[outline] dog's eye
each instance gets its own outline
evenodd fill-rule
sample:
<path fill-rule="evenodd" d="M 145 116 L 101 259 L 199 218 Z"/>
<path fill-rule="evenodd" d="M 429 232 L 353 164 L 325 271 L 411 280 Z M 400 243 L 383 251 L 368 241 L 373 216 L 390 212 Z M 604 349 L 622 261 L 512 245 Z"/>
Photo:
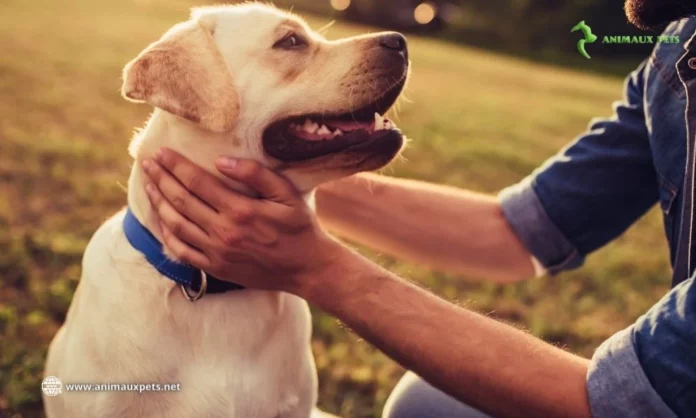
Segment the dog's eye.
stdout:
<path fill-rule="evenodd" d="M 307 46 L 307 42 L 302 38 L 296 34 L 291 33 L 274 44 L 274 48 L 289 49 L 298 49 Z"/>

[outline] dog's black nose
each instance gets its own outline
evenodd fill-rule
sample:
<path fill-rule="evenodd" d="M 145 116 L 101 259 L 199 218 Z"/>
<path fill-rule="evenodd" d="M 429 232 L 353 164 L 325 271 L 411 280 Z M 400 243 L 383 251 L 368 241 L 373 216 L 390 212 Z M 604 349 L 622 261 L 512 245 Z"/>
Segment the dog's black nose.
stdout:
<path fill-rule="evenodd" d="M 407 51 L 407 43 L 405 38 L 402 34 L 395 32 L 391 32 L 381 36 L 380 41 L 380 46 L 406 55 Z"/>

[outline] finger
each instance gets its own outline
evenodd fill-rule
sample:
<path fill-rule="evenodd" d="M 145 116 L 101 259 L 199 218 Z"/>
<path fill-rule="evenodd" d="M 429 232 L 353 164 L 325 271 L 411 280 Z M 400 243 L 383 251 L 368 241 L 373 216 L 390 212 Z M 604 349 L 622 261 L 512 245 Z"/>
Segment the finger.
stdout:
<path fill-rule="evenodd" d="M 288 180 L 257 162 L 252 160 L 242 160 L 226 157 L 221 157 L 216 160 L 216 165 L 219 171 L 226 176 L 232 179 L 240 182 L 256 190 L 263 198 L 280 203 L 289 204 L 293 203 L 298 197 L 298 192 Z"/>
<path fill-rule="evenodd" d="M 192 194 L 196 196 L 208 205 L 217 210 L 222 210 L 228 205 L 224 198 L 238 194 L 232 191 L 213 175 L 179 154 L 167 148 L 161 148 L 156 155 L 156 160 L 170 173 Z"/>
<path fill-rule="evenodd" d="M 175 236 L 191 245 L 201 249 L 207 248 L 210 242 L 210 238 L 206 232 L 198 226 L 175 210 L 154 185 L 149 183 L 146 187 L 147 194 L 159 219 Z"/>
<path fill-rule="evenodd" d="M 172 207 L 178 212 L 197 224 L 203 229 L 207 228 L 211 219 L 218 214 L 216 211 L 192 194 L 167 171 L 156 162 L 146 159 L 143 163 L 143 169 L 151 180 L 153 185 L 157 188 Z"/>
<path fill-rule="evenodd" d="M 206 270 L 210 268 L 210 259 L 205 254 L 180 240 L 167 227 L 167 226 L 161 223 L 160 226 L 164 242 L 167 248 L 177 260 L 194 266 L 202 270 Z"/>
<path fill-rule="evenodd" d="M 293 233 L 305 227 L 311 223 L 311 218 L 306 217 L 304 212 L 299 213 L 295 208 L 283 205 L 264 205 L 258 209 L 258 217 L 270 222 L 276 228 L 280 228 L 287 232 Z"/>

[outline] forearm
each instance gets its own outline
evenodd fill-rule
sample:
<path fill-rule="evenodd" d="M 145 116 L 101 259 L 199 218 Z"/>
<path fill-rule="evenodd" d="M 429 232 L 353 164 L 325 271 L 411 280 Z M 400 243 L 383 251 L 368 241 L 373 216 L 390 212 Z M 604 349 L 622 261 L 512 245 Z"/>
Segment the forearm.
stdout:
<path fill-rule="evenodd" d="M 401 258 L 427 265 L 440 270 L 504 282 L 532 277 L 534 273 L 529 254 L 519 241 L 507 222 L 495 197 L 417 181 L 392 178 L 371 174 L 362 174 L 323 186 L 317 191 L 317 208 L 319 217 L 324 225 L 341 236 Z"/>
<path fill-rule="evenodd" d="M 585 385 L 587 361 L 548 344 L 514 328 L 446 302 L 374 265 L 356 254 L 346 250 L 321 276 L 307 279 L 304 289 L 295 292 L 340 319 L 357 333 L 408 369 L 412 370 L 437 387 L 464 402 L 499 417 L 543 416 L 554 417 L 590 417 Z"/>

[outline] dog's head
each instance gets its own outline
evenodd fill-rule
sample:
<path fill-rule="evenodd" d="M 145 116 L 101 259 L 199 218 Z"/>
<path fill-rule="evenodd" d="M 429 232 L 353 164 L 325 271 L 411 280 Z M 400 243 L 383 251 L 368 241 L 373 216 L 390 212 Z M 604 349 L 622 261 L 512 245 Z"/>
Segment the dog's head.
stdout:
<path fill-rule="evenodd" d="M 300 18 L 271 7 L 257 4 L 194 9 L 191 20 L 176 25 L 126 66 L 124 72 L 123 96 L 134 101 L 147 102 L 207 132 L 216 132 L 226 139 L 225 147 L 218 152 L 259 160 L 266 165 L 285 173 L 300 189 L 307 191 L 322 182 L 355 173 L 380 168 L 392 160 L 403 147 L 403 136 L 393 123 L 383 117 L 399 96 L 406 82 L 409 65 L 405 38 L 397 33 L 382 33 L 330 41 L 313 31 Z"/>

